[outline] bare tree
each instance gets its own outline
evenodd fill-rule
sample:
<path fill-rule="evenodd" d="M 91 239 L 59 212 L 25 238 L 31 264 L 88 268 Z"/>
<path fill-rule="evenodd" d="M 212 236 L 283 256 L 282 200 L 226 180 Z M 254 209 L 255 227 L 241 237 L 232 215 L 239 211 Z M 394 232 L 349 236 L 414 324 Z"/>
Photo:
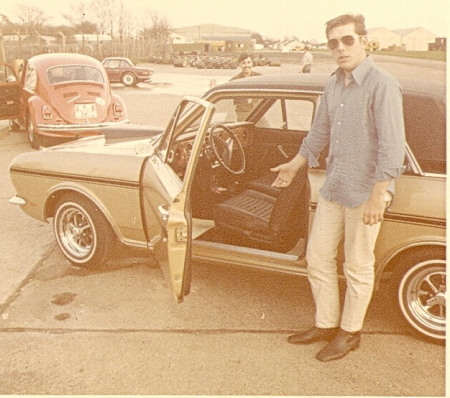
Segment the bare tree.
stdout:
<path fill-rule="evenodd" d="M 172 28 L 166 17 L 160 17 L 156 11 L 151 11 L 147 10 L 145 16 L 143 28 L 141 34 L 145 41 L 150 43 L 150 53 L 157 52 L 165 56 L 169 42 L 170 34 L 172 32 Z M 147 25 L 148 21 L 150 21 L 150 25 Z"/>
<path fill-rule="evenodd" d="M 80 0 L 76 3 L 69 3 L 71 11 L 71 14 L 63 14 L 63 16 L 73 27 L 85 24 L 87 22 L 96 23 L 90 19 L 92 16 L 92 8 L 90 4 Z"/>
<path fill-rule="evenodd" d="M 115 33 L 116 27 L 116 21 L 118 17 L 118 5 L 116 0 L 92 0 L 91 4 L 94 11 L 96 15 L 100 33 L 104 34 L 107 33 L 113 38 Z"/>
<path fill-rule="evenodd" d="M 64 18 L 68 21 L 73 29 L 76 33 L 91 34 L 97 33 L 97 26 L 96 19 L 93 19 L 94 13 L 93 13 L 91 4 L 81 0 L 76 3 L 70 3 L 71 13 L 69 14 L 62 14 Z"/>
<path fill-rule="evenodd" d="M 121 1 L 118 8 L 118 14 L 117 23 L 119 38 L 121 43 L 123 42 L 124 38 L 131 36 L 131 35 L 133 28 L 132 19 L 131 15 L 126 9 L 123 2 Z"/>
<path fill-rule="evenodd" d="M 18 18 L 25 29 L 25 33 L 28 34 L 42 27 L 44 23 L 48 21 L 49 19 L 41 9 L 35 6 L 30 6 L 26 4 L 19 4 L 18 9 Z"/>

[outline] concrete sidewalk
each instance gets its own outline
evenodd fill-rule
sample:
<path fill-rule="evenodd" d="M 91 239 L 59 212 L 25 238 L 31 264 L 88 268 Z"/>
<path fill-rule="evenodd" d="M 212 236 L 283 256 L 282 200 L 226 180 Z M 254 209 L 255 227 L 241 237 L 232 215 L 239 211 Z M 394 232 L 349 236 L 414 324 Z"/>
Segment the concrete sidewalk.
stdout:
<path fill-rule="evenodd" d="M 18 132 L 9 132 L 8 121 L 0 121 L 0 178 L 2 182 L 0 186 L 0 219 L 2 220 L 0 228 L 0 254 L 0 276 L 0 310 L 20 288 L 35 267 L 41 260 L 49 249 L 55 244 L 50 225 L 30 218 L 20 208 L 9 203 L 9 199 L 16 193 L 9 176 L 9 165 L 14 157 L 18 154 L 32 149 L 28 147 L 26 134 L 22 131 Z"/>

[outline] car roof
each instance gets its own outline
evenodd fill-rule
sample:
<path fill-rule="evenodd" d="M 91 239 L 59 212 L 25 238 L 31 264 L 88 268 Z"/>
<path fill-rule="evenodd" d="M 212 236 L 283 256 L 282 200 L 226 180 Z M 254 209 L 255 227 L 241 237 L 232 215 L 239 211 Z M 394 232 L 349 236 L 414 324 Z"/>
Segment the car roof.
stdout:
<path fill-rule="evenodd" d="M 270 91 L 274 90 L 322 92 L 326 82 L 330 75 L 320 74 L 298 74 L 287 73 L 283 74 L 277 74 L 263 75 L 233 80 L 219 85 L 209 90 L 205 93 L 205 97 L 208 97 L 214 93 L 224 91 L 233 91 L 237 90 L 242 91 L 253 90 Z M 431 95 L 439 97 L 445 101 L 445 92 L 446 94 L 445 82 L 426 80 L 417 80 L 399 78 L 399 81 L 405 93 L 421 95 Z"/>
<path fill-rule="evenodd" d="M 102 62 L 106 60 L 125 60 L 130 61 L 130 59 L 126 57 L 108 57 L 104 58 Z"/>
<path fill-rule="evenodd" d="M 92 57 L 82 54 L 72 53 L 49 53 L 45 54 L 41 54 L 31 57 L 28 61 L 28 63 L 33 65 L 36 67 L 46 69 L 51 66 L 69 64 L 80 64 L 89 65 L 98 68 L 102 68 L 101 63 L 96 59 Z"/>

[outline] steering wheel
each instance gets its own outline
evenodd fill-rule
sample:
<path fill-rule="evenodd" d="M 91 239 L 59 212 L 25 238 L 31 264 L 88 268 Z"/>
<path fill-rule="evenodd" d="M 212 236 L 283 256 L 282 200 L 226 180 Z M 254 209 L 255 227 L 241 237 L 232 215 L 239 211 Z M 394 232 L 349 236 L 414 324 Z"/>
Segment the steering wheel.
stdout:
<path fill-rule="evenodd" d="M 234 174 L 238 175 L 244 172 L 246 164 L 246 159 L 244 150 L 242 145 L 238 138 L 229 127 L 222 124 L 217 124 L 212 126 L 209 133 L 211 147 L 215 156 L 218 161 L 225 169 Z M 228 138 L 223 139 L 220 134 L 214 134 L 219 128 L 229 134 Z M 240 167 L 236 169 L 233 168 L 236 163 Z"/>

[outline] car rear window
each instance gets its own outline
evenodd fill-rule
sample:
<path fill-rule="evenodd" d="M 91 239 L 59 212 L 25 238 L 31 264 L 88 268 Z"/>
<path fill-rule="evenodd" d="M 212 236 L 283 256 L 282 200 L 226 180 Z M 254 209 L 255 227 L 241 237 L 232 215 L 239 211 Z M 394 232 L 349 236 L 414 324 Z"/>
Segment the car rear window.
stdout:
<path fill-rule="evenodd" d="M 68 82 L 81 81 L 101 83 L 104 83 L 103 75 L 99 69 L 93 67 L 82 65 L 62 65 L 49 68 L 47 71 L 47 78 L 50 84 L 56 84 Z"/>
<path fill-rule="evenodd" d="M 431 173 L 446 174 L 446 110 L 444 102 L 436 97 L 424 95 L 412 95 L 404 94 L 404 113 L 406 136 L 409 145 L 423 172 Z"/>

